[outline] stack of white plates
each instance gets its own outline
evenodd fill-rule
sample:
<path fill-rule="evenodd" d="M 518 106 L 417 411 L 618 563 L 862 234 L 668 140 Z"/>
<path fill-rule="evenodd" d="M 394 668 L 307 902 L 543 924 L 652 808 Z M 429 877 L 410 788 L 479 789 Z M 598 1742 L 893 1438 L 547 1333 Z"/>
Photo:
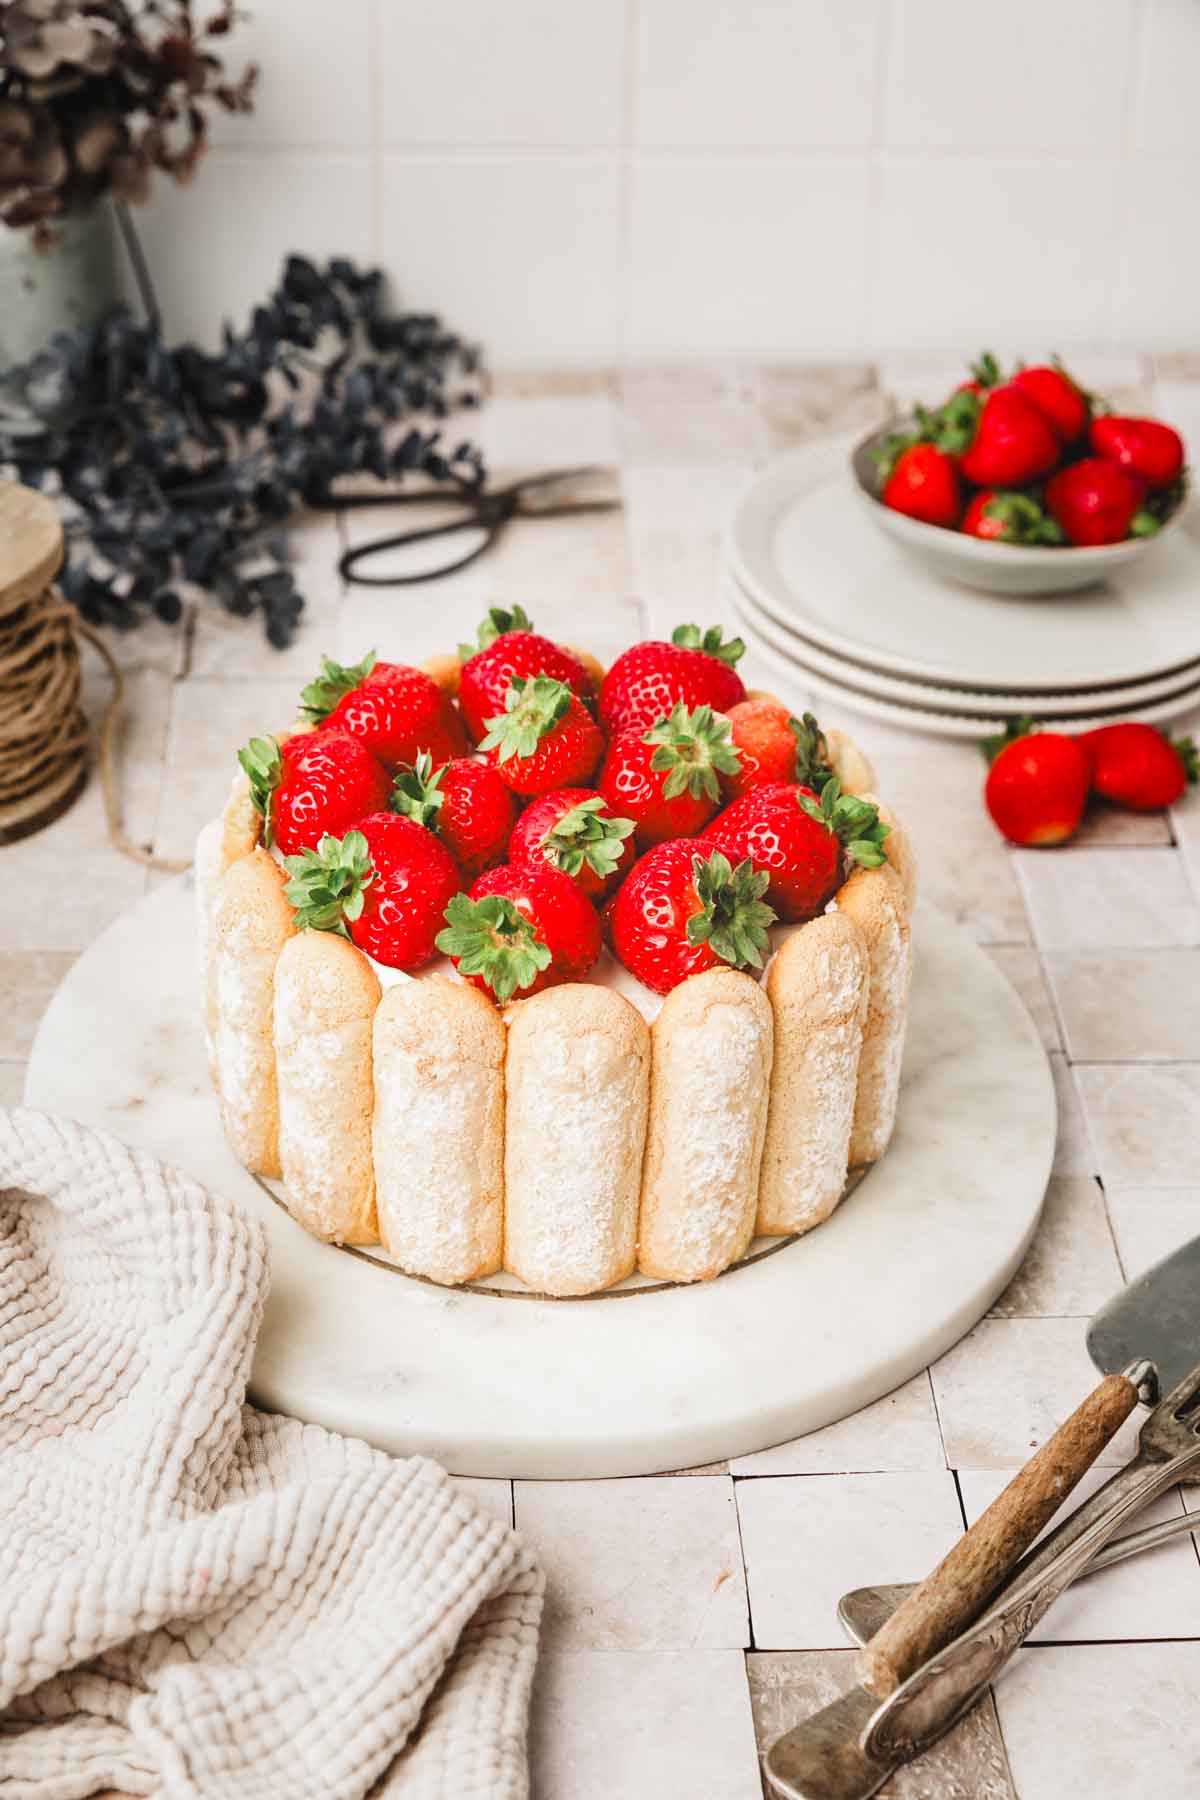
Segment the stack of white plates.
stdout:
<path fill-rule="evenodd" d="M 747 639 L 769 666 L 849 708 L 890 723 L 952 736 L 976 736 L 1018 713 L 1072 729 L 1127 716 L 1164 721 L 1200 705 L 1200 544 L 1188 519 L 1152 555 L 1102 585 L 1058 597 L 1029 599 L 993 596 L 940 579 L 863 519 L 843 445 L 804 448 L 779 460 L 741 497 L 726 542 L 732 600 Z"/>

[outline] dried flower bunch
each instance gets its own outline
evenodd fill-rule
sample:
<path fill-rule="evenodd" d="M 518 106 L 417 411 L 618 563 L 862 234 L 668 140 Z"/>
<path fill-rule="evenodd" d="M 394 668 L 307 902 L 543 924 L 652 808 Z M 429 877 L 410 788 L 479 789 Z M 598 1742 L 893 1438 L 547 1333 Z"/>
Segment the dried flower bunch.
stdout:
<path fill-rule="evenodd" d="M 55 335 L 44 352 L 8 376 L 0 403 L 0 473 L 54 495 L 64 515 L 69 554 L 59 585 L 89 621 L 128 630 L 153 613 L 170 623 L 182 616 L 181 583 L 204 588 L 237 616 L 261 615 L 269 642 L 281 648 L 291 640 L 303 603 L 289 568 L 283 523 L 298 505 L 331 500 L 339 476 L 367 472 L 386 482 L 412 473 L 473 488 L 483 480 L 482 458 L 467 442 L 445 450 L 436 421 L 480 399 L 478 355 L 431 314 L 386 312 L 381 274 L 337 259 L 324 268 L 292 255 L 279 284 L 239 335 L 228 329 L 216 355 L 189 344 L 167 346 L 156 323 L 142 324 L 121 308 L 93 327 Z"/>
<path fill-rule="evenodd" d="M 0 0 L 0 221 L 15 227 L 30 226 L 43 242 L 52 241 L 54 218 L 84 209 L 105 193 L 126 200 L 144 200 L 156 167 L 183 181 L 190 175 L 206 141 L 205 105 L 214 102 L 232 112 L 249 112 L 256 71 L 252 65 L 236 80 L 227 80 L 210 43 L 228 34 L 237 16 L 231 0 L 226 0 L 202 22 L 195 20 L 190 0 Z"/>

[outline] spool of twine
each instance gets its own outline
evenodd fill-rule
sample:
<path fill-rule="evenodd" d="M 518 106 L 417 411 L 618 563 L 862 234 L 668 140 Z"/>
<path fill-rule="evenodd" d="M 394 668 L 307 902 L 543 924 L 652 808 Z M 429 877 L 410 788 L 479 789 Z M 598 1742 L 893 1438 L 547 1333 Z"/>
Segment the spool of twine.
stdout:
<path fill-rule="evenodd" d="M 122 824 L 116 748 L 124 697 L 122 672 L 106 643 L 51 586 L 63 558 L 62 529 L 53 505 L 43 496 L 16 484 L 0 484 L 0 846 L 45 828 L 71 805 L 87 782 L 91 734 L 82 701 L 81 639 L 93 646 L 105 664 L 113 690 L 99 727 L 98 759 L 109 837 L 115 848 L 144 866 L 176 872 L 188 865 L 161 859 L 128 838 Z"/>

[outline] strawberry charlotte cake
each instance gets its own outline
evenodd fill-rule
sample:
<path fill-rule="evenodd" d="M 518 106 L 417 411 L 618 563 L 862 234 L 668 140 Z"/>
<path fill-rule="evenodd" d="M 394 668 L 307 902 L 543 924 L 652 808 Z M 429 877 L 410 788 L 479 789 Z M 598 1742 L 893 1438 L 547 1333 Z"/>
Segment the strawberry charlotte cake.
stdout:
<path fill-rule="evenodd" d="M 247 1170 L 281 1181 L 284 1202 L 300 1225 L 329 1242 L 381 1246 L 407 1272 L 454 1285 L 506 1271 L 547 1296 L 586 1295 L 634 1274 L 681 1282 L 710 1279 L 744 1255 L 755 1235 L 794 1236 L 821 1224 L 840 1201 L 849 1169 L 878 1159 L 893 1132 L 906 1020 L 913 862 L 903 829 L 874 796 L 870 766 L 848 739 L 743 686 L 735 666 L 743 646 L 692 626 L 627 649 L 610 668 L 538 634 L 523 613 L 492 610 L 475 644 L 419 668 L 367 658 L 355 668 L 324 662 L 292 729 L 250 740 L 224 814 L 201 832 L 195 865 L 209 1062 L 229 1143 Z"/>

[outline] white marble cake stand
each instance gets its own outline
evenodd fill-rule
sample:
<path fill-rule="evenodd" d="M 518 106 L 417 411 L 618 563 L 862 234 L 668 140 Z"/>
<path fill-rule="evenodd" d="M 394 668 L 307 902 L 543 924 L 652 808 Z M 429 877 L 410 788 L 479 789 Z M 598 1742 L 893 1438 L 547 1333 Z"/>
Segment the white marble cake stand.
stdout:
<path fill-rule="evenodd" d="M 259 1404 L 365 1438 L 396 1453 L 427 1452 L 456 1473 L 544 1478 L 634 1475 L 688 1466 L 761 1449 L 838 1419 L 900 1384 L 950 1345 L 980 1317 L 1014 1273 L 1035 1227 L 1051 1163 L 1056 1109 L 1046 1058 L 1021 1003 L 981 949 L 929 907 L 919 912 L 913 1011 L 899 1124 L 891 1149 L 822 1229 L 708 1283 L 565 1302 L 445 1290 L 312 1240 L 234 1160 L 223 1140 L 209 1087 L 198 1019 L 190 890 L 186 878 L 163 887 L 116 922 L 74 966 L 43 1017 L 28 1073 L 27 1103 L 102 1126 L 239 1200 L 266 1227 L 273 1281 L 251 1380 Z"/>

